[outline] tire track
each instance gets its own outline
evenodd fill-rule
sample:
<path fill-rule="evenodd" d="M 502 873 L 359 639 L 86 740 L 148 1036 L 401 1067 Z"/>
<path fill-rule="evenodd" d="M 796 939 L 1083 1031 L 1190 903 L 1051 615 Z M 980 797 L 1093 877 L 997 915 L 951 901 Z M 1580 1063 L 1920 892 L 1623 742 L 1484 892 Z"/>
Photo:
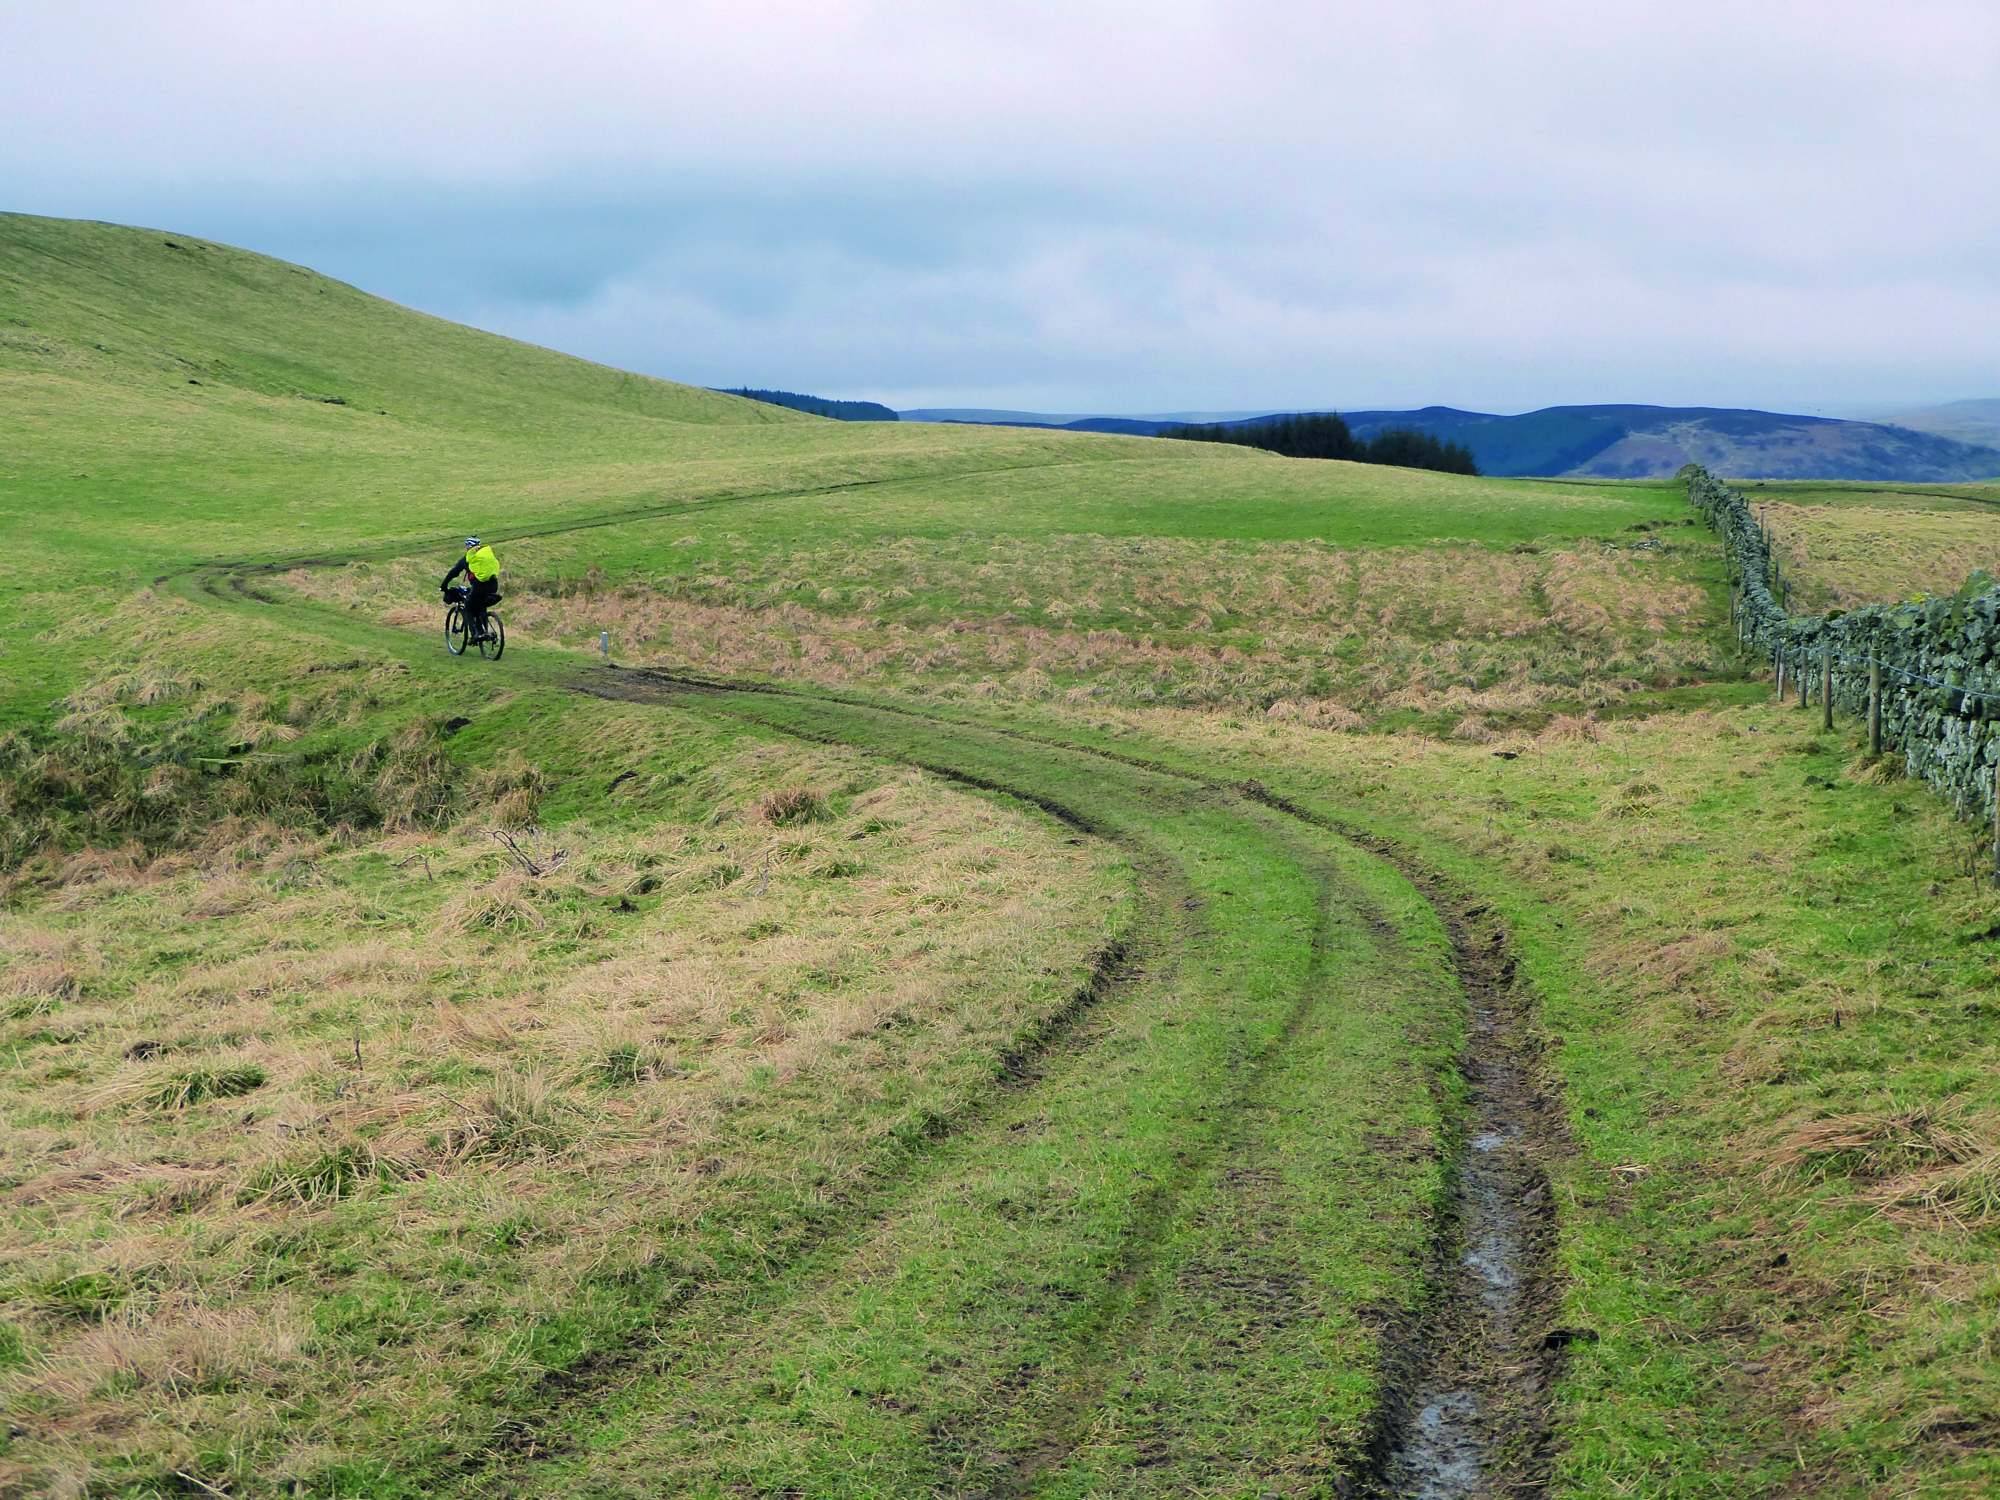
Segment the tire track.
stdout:
<path fill-rule="evenodd" d="M 1507 940 L 1488 908 L 1453 890 L 1396 842 L 1304 806 L 1254 781 L 1229 781 L 1059 738 L 871 702 L 870 709 L 967 726 L 1180 779 L 1211 792 L 1227 791 L 1362 848 L 1393 865 L 1431 903 L 1451 940 L 1459 982 L 1471 1006 L 1473 1030 L 1459 1067 L 1470 1088 L 1464 1128 L 1432 1256 L 1432 1295 L 1421 1321 L 1392 1342 L 1379 1427 L 1355 1484 L 1363 1492 L 1435 1500 L 1544 1495 L 1553 1458 L 1549 1396 L 1565 1347 L 1579 1334 L 1556 1326 L 1561 1300 L 1555 1207 L 1543 1161 L 1570 1148 L 1557 1083 L 1543 1070 L 1527 998 L 1517 988 Z M 992 1496 L 1000 1500 L 1033 1493 L 1033 1479 L 1076 1446 L 1059 1438 L 1044 1442 Z M 662 685 L 707 695 L 741 691 L 805 696 L 762 684 L 726 685 L 649 672 Z M 1066 1402 L 1064 1425 L 1071 1427 L 1101 1399 L 1105 1380 L 1099 1377 Z M 1302 1001 L 1287 1035 L 1303 1021 L 1310 1001 Z M 1119 1361 L 1113 1353 L 1098 1363 L 1105 1376 Z M 1324 940 L 1324 924 L 1315 937 L 1316 959 Z"/>
<path fill-rule="evenodd" d="M 534 675 L 571 690 L 638 703 L 697 697 L 705 708 L 808 740 L 848 744 L 920 767 L 950 781 L 1018 798 L 1078 829 L 1120 843 L 1132 857 L 1147 901 L 1136 940 L 1110 950 L 1074 1000 L 1005 1059 L 1006 1088 L 1033 1087 L 1051 1050 L 1078 1041 L 1078 1023 L 1120 988 L 1199 939 L 1198 904 L 1170 858 L 1097 812 L 947 756 L 901 752 L 873 737 L 840 732 L 839 717 L 861 715 L 1035 745 L 1066 759 L 1080 757 L 1180 789 L 1170 795 L 1249 806 L 1369 851 L 1397 868 L 1438 912 L 1453 945 L 1462 987 L 1474 1006 L 1474 1030 L 1461 1066 L 1473 1092 L 1465 1140 L 1432 1255 L 1433 1296 L 1419 1324 L 1386 1331 L 1382 1392 L 1373 1434 L 1350 1474 L 1325 1476 L 1339 1493 L 1422 1497 L 1531 1496 L 1544 1493 L 1550 1453 L 1547 1392 L 1565 1340 L 1548 1325 L 1560 1291 L 1554 1272 L 1554 1214 L 1539 1160 L 1561 1146 L 1560 1110 L 1547 1110 L 1525 1001 L 1516 991 L 1502 933 L 1398 846 L 1266 789 L 1067 739 L 877 701 L 654 671 L 610 671 L 552 664 Z M 1178 1202 L 1203 1172 L 1251 1149 L 1256 1132 L 1245 1122 L 1255 1087 L 1313 1008 L 1333 891 L 1322 866 L 1313 872 L 1317 912 L 1309 976 L 1279 1039 L 1264 1048 L 1229 1103 L 1238 1124 L 1148 1196 L 1100 1302 L 1091 1348 L 1056 1401 L 1043 1405 L 1036 1429 L 1010 1444 L 986 1487 L 960 1493 L 1002 1500 L 1033 1494 L 1043 1478 L 1075 1451 L 1112 1378 L 1158 1301 L 1145 1292 Z M 831 1227 L 799 1259 L 814 1259 L 892 1215 L 911 1177 Z M 549 1394 L 559 1401 L 616 1381 L 626 1361 L 613 1358 Z M 227 578 L 240 599 L 276 604 L 245 585 L 240 570 Z M 1164 788 L 1131 782 L 1123 789 L 1147 801 L 1169 797 Z M 1022 1370 L 1008 1409 L 1047 1372 Z M 790 711 L 749 712 L 745 698 Z M 963 1440 L 939 1434 L 946 1451 L 964 1447 Z M 1278 835 L 1298 855 L 1310 843 Z M 977 1110 L 959 1128 L 977 1129 Z"/>

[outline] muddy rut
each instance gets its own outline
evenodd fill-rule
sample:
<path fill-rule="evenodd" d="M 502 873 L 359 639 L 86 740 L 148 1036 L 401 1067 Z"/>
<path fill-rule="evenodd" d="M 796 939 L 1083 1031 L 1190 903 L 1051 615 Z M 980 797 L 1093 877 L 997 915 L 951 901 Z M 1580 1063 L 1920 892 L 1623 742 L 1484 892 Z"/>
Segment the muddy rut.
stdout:
<path fill-rule="evenodd" d="M 1469 1500 L 1473 1497 L 1525 1497 L 1545 1494 L 1550 1463 L 1549 1400 L 1551 1381 L 1571 1334 L 1554 1326 L 1560 1311 L 1556 1214 L 1544 1162 L 1560 1145 L 1563 1111 L 1542 1085 L 1538 1046 L 1516 984 L 1503 933 L 1487 922 L 1484 908 L 1456 909 L 1427 890 L 1447 924 L 1471 1013 L 1468 1045 L 1460 1066 L 1469 1092 L 1462 1141 L 1433 1262 L 1434 1293 L 1418 1333 L 1393 1421 L 1396 1442 L 1376 1480 L 1379 1491 L 1411 1500 Z"/>

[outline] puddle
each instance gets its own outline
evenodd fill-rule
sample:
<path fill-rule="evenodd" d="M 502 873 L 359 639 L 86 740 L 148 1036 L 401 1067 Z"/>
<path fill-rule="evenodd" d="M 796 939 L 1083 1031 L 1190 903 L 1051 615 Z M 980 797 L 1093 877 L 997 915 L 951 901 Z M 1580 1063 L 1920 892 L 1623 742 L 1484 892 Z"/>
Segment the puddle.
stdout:
<path fill-rule="evenodd" d="M 1469 1087 L 1467 1139 L 1457 1167 L 1447 1238 L 1438 1251 L 1439 1294 L 1424 1324 L 1414 1383 L 1408 1390 L 1400 1440 L 1381 1476 L 1387 1493 L 1408 1500 L 1481 1500 L 1542 1494 L 1546 1486 L 1547 1389 L 1551 1358 L 1542 1345 L 1553 1315 L 1553 1220 L 1547 1210 L 1548 1187 L 1541 1167 L 1543 1119 L 1526 1048 L 1525 1028 L 1511 996 L 1511 968 L 1491 945 L 1477 942 L 1447 915 L 1473 1015 L 1465 1072 Z"/>

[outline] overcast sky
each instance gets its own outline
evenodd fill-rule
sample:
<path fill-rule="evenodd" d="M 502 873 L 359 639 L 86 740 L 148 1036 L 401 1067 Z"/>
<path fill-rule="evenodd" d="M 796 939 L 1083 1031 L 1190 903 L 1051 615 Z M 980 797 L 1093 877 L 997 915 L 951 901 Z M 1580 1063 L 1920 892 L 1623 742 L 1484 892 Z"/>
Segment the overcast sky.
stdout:
<path fill-rule="evenodd" d="M 1083 411 L 1451 405 L 1499 411 L 1605 400 L 1838 412 L 2000 393 L 2000 2 L 1396 2 L 876 4 L 861 0 L 611 3 L 0 0 L 0 207 L 180 229 L 298 261 L 415 307 L 608 362 L 698 384 L 771 386 L 892 403 Z"/>

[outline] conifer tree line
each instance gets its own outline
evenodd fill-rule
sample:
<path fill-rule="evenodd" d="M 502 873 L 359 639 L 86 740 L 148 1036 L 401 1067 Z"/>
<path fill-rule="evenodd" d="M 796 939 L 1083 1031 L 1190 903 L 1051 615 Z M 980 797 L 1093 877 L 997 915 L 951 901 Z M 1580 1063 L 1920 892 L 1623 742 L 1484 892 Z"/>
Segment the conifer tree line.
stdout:
<path fill-rule="evenodd" d="M 1160 437 L 1245 445 L 1296 458 L 1336 459 L 1425 469 L 1476 476 L 1480 473 L 1470 448 L 1412 428 L 1386 429 L 1367 442 L 1355 438 L 1345 420 L 1336 413 L 1313 413 L 1276 418 L 1244 425 L 1207 424 L 1182 426 L 1161 430 Z"/>
<path fill-rule="evenodd" d="M 786 391 L 745 388 L 713 388 L 721 392 L 841 421 L 900 421 L 899 413 L 876 402 L 835 400 Z"/>

